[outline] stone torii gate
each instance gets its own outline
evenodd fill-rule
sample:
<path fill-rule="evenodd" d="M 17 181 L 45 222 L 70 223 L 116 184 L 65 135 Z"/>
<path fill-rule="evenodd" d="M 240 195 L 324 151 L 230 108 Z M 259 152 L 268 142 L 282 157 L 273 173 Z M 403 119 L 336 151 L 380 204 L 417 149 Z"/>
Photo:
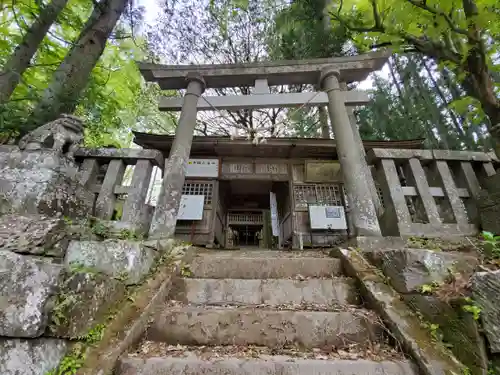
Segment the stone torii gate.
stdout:
<path fill-rule="evenodd" d="M 346 91 L 346 83 L 363 80 L 372 72 L 380 69 L 387 60 L 388 54 L 383 51 L 350 57 L 242 64 L 194 65 L 163 65 L 144 63 L 139 63 L 140 70 L 145 80 L 156 82 L 164 90 L 187 89 L 183 98 L 159 98 L 159 110 L 170 111 L 182 111 L 169 157 L 165 164 L 164 176 L 161 191 L 153 217 L 149 234 L 150 238 L 157 239 L 171 237 L 175 233 L 176 220 L 181 198 L 181 193 L 185 180 L 186 165 L 189 158 L 196 122 L 197 111 L 220 109 L 229 110 L 286 107 L 327 105 L 328 108 L 347 195 L 352 209 L 351 220 L 357 236 L 381 236 L 377 213 L 379 202 L 376 196 L 374 182 L 366 162 L 364 150 L 359 132 L 355 122 L 350 120 L 350 114 L 347 107 L 365 104 L 370 100 L 365 93 L 356 91 Z M 319 84 L 323 92 L 274 94 L 269 93 L 269 85 Z M 217 96 L 205 97 L 201 95 L 206 88 L 242 87 L 241 86 L 255 87 L 252 95 Z"/>

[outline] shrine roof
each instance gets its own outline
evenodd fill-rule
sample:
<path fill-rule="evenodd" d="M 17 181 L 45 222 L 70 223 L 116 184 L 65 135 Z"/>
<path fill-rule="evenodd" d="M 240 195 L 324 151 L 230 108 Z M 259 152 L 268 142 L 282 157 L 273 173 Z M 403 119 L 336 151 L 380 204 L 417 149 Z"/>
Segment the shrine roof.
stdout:
<path fill-rule="evenodd" d="M 195 157 L 208 157 L 212 156 L 223 157 L 255 157 L 280 158 L 331 159 L 337 155 L 335 140 L 320 138 L 268 138 L 265 143 L 256 145 L 246 138 L 233 138 L 222 136 L 194 136 L 190 156 Z M 153 149 L 161 151 L 165 157 L 168 157 L 174 138 L 172 135 L 151 134 L 138 132 L 134 132 L 134 142 L 146 149 Z M 407 140 L 390 141 L 382 140 L 364 140 L 363 144 L 366 151 L 375 148 L 418 149 L 422 149 L 424 139 L 411 139 Z"/>

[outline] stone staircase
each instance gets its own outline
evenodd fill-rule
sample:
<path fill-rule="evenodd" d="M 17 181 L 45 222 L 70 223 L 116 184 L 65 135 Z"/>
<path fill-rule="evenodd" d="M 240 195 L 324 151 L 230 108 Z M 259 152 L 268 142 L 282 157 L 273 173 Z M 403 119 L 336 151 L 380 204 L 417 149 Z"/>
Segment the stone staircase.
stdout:
<path fill-rule="evenodd" d="M 363 306 L 354 281 L 343 276 L 340 261 L 318 252 L 307 251 L 297 252 L 256 251 L 200 251 L 191 265 L 189 275 L 176 281 L 170 301 L 165 301 L 165 307 L 155 318 L 142 341 L 135 350 L 120 359 L 116 373 L 120 375 L 158 375 L 162 374 L 183 375 L 244 375 L 259 374 L 294 375 L 303 374 L 342 375 L 361 374 L 412 375 L 417 373 L 412 363 L 390 344 L 381 322 L 374 313 Z"/>

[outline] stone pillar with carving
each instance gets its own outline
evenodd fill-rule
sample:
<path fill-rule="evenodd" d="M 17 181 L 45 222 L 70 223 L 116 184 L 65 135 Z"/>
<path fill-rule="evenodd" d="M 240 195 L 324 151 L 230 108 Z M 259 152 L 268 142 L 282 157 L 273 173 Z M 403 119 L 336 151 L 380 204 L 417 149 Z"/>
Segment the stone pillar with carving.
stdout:
<path fill-rule="evenodd" d="M 83 123 L 79 118 L 69 115 L 62 115 L 56 120 L 46 124 L 25 135 L 20 141 L 18 146 L 0 146 L 0 213 L 33 214 L 40 214 L 52 216 L 61 215 L 73 218 L 84 217 L 92 212 L 93 200 L 93 194 L 81 185 L 77 177 L 77 169 L 72 155 L 83 139 Z"/>
<path fill-rule="evenodd" d="M 198 75 L 189 75 L 187 78 L 188 83 L 186 92 L 184 98 L 181 114 L 168 160 L 166 161 L 161 191 L 151 224 L 149 233 L 149 237 L 153 239 L 159 239 L 168 238 L 174 235 L 178 211 L 181 199 L 182 190 L 185 180 L 186 168 L 190 154 L 196 121 L 198 100 L 205 87 L 205 83 L 202 77 Z"/>
<path fill-rule="evenodd" d="M 20 141 L 18 146 L 0 146 L 0 296 L 0 359 L 0 374 L 5 375 L 17 374 L 22 375 L 48 373 L 57 366 L 69 348 L 68 341 L 61 339 L 68 334 L 53 335 L 52 329 L 56 324 L 50 318 L 52 310 L 59 300 L 54 294 L 67 285 L 64 280 L 65 270 L 62 264 L 70 242 L 73 238 L 71 219 L 85 219 L 92 211 L 94 194 L 80 184 L 73 153 L 83 139 L 83 124 L 80 119 L 69 115 L 63 115 L 57 119 L 44 125 L 25 135 Z M 90 290 L 88 282 L 90 277 L 78 285 L 78 291 L 68 295 L 80 296 Z M 88 313 L 78 309 L 79 317 L 65 319 L 84 325 Z M 86 301 L 93 311 L 97 311 L 96 304 Z M 89 329 L 87 325 L 78 335 L 86 334 Z M 96 322 L 89 320 L 93 327 Z M 109 279 L 105 284 L 112 284 Z"/>
<path fill-rule="evenodd" d="M 328 106 L 333 132 L 335 136 L 337 151 L 342 170 L 344 183 L 349 201 L 352 211 L 351 219 L 353 223 L 357 236 L 381 236 L 381 232 L 375 207 L 372 198 L 372 194 L 366 180 L 366 172 L 368 169 L 362 148 L 359 143 L 350 122 L 339 80 L 341 74 L 337 71 L 328 69 L 321 72 L 320 82 L 323 89 L 327 93 L 329 101 Z"/>

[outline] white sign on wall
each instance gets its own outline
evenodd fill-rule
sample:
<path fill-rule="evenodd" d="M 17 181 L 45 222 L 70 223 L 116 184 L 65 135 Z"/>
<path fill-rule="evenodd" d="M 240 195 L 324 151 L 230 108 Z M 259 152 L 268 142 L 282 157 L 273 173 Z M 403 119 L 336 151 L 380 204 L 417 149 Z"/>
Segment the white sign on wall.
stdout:
<path fill-rule="evenodd" d="M 177 217 L 177 220 L 202 220 L 203 216 L 204 199 L 204 195 L 182 195 Z"/>
<path fill-rule="evenodd" d="M 311 229 L 347 229 L 347 224 L 345 215 L 345 211 L 343 206 L 334 206 L 314 205 L 310 205 L 309 210 Z"/>
<path fill-rule="evenodd" d="M 219 175 L 219 159 L 189 159 L 187 164 L 186 173 L 186 177 L 194 177 L 217 178 Z"/>

